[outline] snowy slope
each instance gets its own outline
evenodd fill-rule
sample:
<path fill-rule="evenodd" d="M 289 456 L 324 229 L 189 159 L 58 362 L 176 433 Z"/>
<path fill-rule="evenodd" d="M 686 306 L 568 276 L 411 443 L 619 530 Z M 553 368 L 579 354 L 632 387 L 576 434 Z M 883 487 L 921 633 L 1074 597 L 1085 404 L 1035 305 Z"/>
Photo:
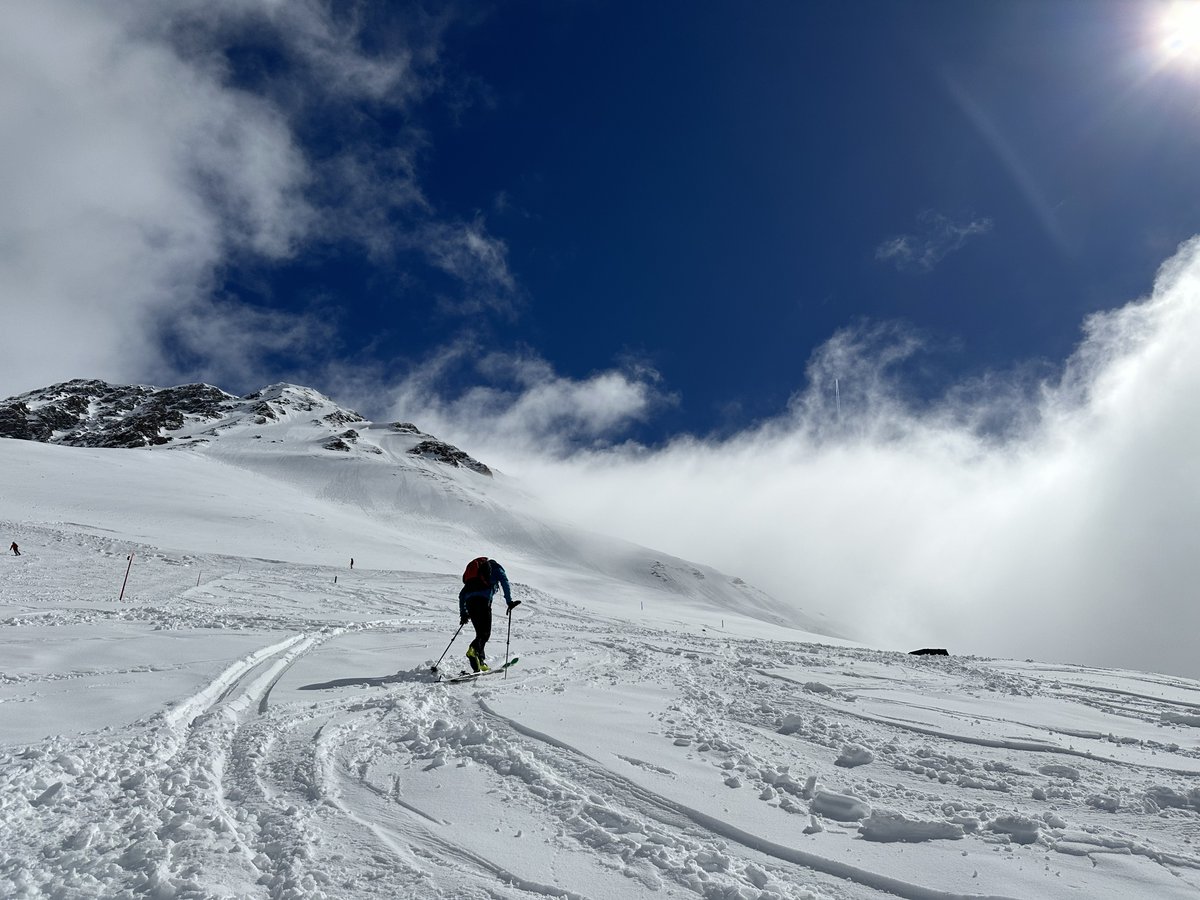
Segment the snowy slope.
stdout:
<path fill-rule="evenodd" d="M 502 477 L 406 452 L 418 435 L 361 422 L 350 450 L 324 450 L 330 432 L 316 408 L 257 423 L 240 415 L 194 423 L 167 445 L 131 450 L 0 440 L 0 548 L 16 539 L 24 553 L 0 561 L 0 897 L 651 898 L 1200 897 L 1200 683 L 1140 673 L 970 658 L 914 658 L 806 633 L 762 595 L 710 569 L 576 531 L 538 516 L 535 503 Z M 522 606 L 498 623 L 489 652 L 521 657 L 509 675 L 458 685 L 436 683 L 429 672 L 457 628 L 455 599 L 462 562 L 483 551 L 505 562 Z M 461 666 L 466 636 L 456 637 L 442 668 Z M 116 601 L 128 566 L 125 601 Z"/>
<path fill-rule="evenodd" d="M 159 545 L 184 533 L 183 548 L 341 565 L 352 557 L 368 567 L 461 572 L 463 560 L 487 553 L 568 594 L 588 593 L 595 602 L 623 613 L 648 605 L 677 617 L 740 614 L 830 635 L 840 631 L 821 614 L 805 615 L 732 576 L 628 543 L 583 532 L 544 514 L 538 503 L 503 475 L 409 423 L 373 424 L 310 388 L 278 383 L 240 399 L 203 384 L 164 389 L 78 380 L 0 402 L 0 426 L 31 441 L 0 441 L 0 466 L 31 471 L 30 477 L 17 477 L 4 498 L 35 521 L 79 520 L 77 509 L 102 511 L 83 522 Z M 65 479 L 60 491 L 43 492 L 38 481 Z M 78 448 L 51 450 L 33 440 Z"/>

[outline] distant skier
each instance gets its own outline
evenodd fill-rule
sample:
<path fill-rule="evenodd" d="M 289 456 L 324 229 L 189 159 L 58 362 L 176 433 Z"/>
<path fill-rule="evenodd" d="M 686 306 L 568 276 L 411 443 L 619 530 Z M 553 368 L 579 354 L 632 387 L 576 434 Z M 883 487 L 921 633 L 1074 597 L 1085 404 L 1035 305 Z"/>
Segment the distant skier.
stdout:
<path fill-rule="evenodd" d="M 502 588 L 506 603 L 506 616 L 520 601 L 512 601 L 510 585 L 505 570 L 497 561 L 484 557 L 471 560 L 463 574 L 464 585 L 459 594 L 460 608 L 460 624 L 465 626 L 469 620 L 475 629 L 475 637 L 465 653 L 474 672 L 489 671 L 486 659 L 486 645 L 491 633 L 491 612 L 492 600 L 498 588 Z"/>
<path fill-rule="evenodd" d="M 350 557 L 350 569 L 353 570 L 354 566 L 354 559 Z"/>
<path fill-rule="evenodd" d="M 15 541 L 11 543 L 10 548 L 11 552 L 16 556 L 21 556 L 18 545 Z"/>

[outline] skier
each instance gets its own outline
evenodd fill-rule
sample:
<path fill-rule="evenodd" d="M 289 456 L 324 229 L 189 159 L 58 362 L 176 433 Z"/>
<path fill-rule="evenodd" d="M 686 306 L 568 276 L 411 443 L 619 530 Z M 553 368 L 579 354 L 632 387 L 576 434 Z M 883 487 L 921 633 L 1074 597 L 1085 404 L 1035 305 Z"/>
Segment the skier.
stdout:
<path fill-rule="evenodd" d="M 13 555 L 17 556 L 21 555 L 19 548 L 15 541 L 11 543 L 9 550 L 10 549 L 12 551 Z"/>
<path fill-rule="evenodd" d="M 459 594 L 460 608 L 460 625 L 466 625 L 469 620 L 475 629 L 475 637 L 469 646 L 466 655 L 474 672 L 488 671 L 490 667 L 486 664 L 486 645 L 491 633 L 491 612 L 492 600 L 498 587 L 502 587 L 506 603 L 506 616 L 520 601 L 512 601 L 510 585 L 505 570 L 497 561 L 481 557 L 469 562 L 463 575 L 464 585 Z"/>
<path fill-rule="evenodd" d="M 354 560 L 352 557 L 350 560 L 350 569 L 353 570 L 354 566 Z"/>

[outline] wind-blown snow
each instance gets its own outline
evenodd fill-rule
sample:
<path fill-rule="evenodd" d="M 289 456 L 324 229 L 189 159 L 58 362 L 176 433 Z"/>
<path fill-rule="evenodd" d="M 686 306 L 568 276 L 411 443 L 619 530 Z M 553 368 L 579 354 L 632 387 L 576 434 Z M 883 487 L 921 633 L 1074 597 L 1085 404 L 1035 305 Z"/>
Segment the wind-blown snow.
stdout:
<path fill-rule="evenodd" d="M 100 450 L 0 440 L 0 547 L 16 539 L 23 553 L 0 561 L 0 897 L 695 898 L 1180 898 L 1200 895 L 1200 684 L 1186 679 L 1067 665 L 881 652 L 808 632 L 763 594 L 705 567 L 577 532 L 539 516 L 515 484 L 399 452 L 387 442 L 416 438 L 367 424 L 351 452 L 326 451 L 300 420 L 229 433 L 195 450 Z M 490 654 L 521 656 L 509 674 L 462 685 L 437 684 L 429 670 L 455 634 L 460 566 L 482 552 L 505 563 L 521 603 L 510 622 L 499 615 Z M 441 667 L 457 671 L 467 639 L 457 637 Z"/>

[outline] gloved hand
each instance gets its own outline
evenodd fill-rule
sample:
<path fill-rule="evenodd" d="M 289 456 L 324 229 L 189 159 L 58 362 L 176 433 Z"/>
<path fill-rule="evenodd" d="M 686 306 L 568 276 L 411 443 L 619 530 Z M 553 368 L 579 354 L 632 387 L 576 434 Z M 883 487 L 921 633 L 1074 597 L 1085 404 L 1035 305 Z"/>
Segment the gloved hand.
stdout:
<path fill-rule="evenodd" d="M 460 626 L 465 626 L 469 620 L 469 616 L 462 616 L 460 620 Z"/>
<path fill-rule="evenodd" d="M 511 611 L 522 602 L 519 600 L 515 601 L 509 600 L 506 603 L 506 615 L 511 615 Z"/>

